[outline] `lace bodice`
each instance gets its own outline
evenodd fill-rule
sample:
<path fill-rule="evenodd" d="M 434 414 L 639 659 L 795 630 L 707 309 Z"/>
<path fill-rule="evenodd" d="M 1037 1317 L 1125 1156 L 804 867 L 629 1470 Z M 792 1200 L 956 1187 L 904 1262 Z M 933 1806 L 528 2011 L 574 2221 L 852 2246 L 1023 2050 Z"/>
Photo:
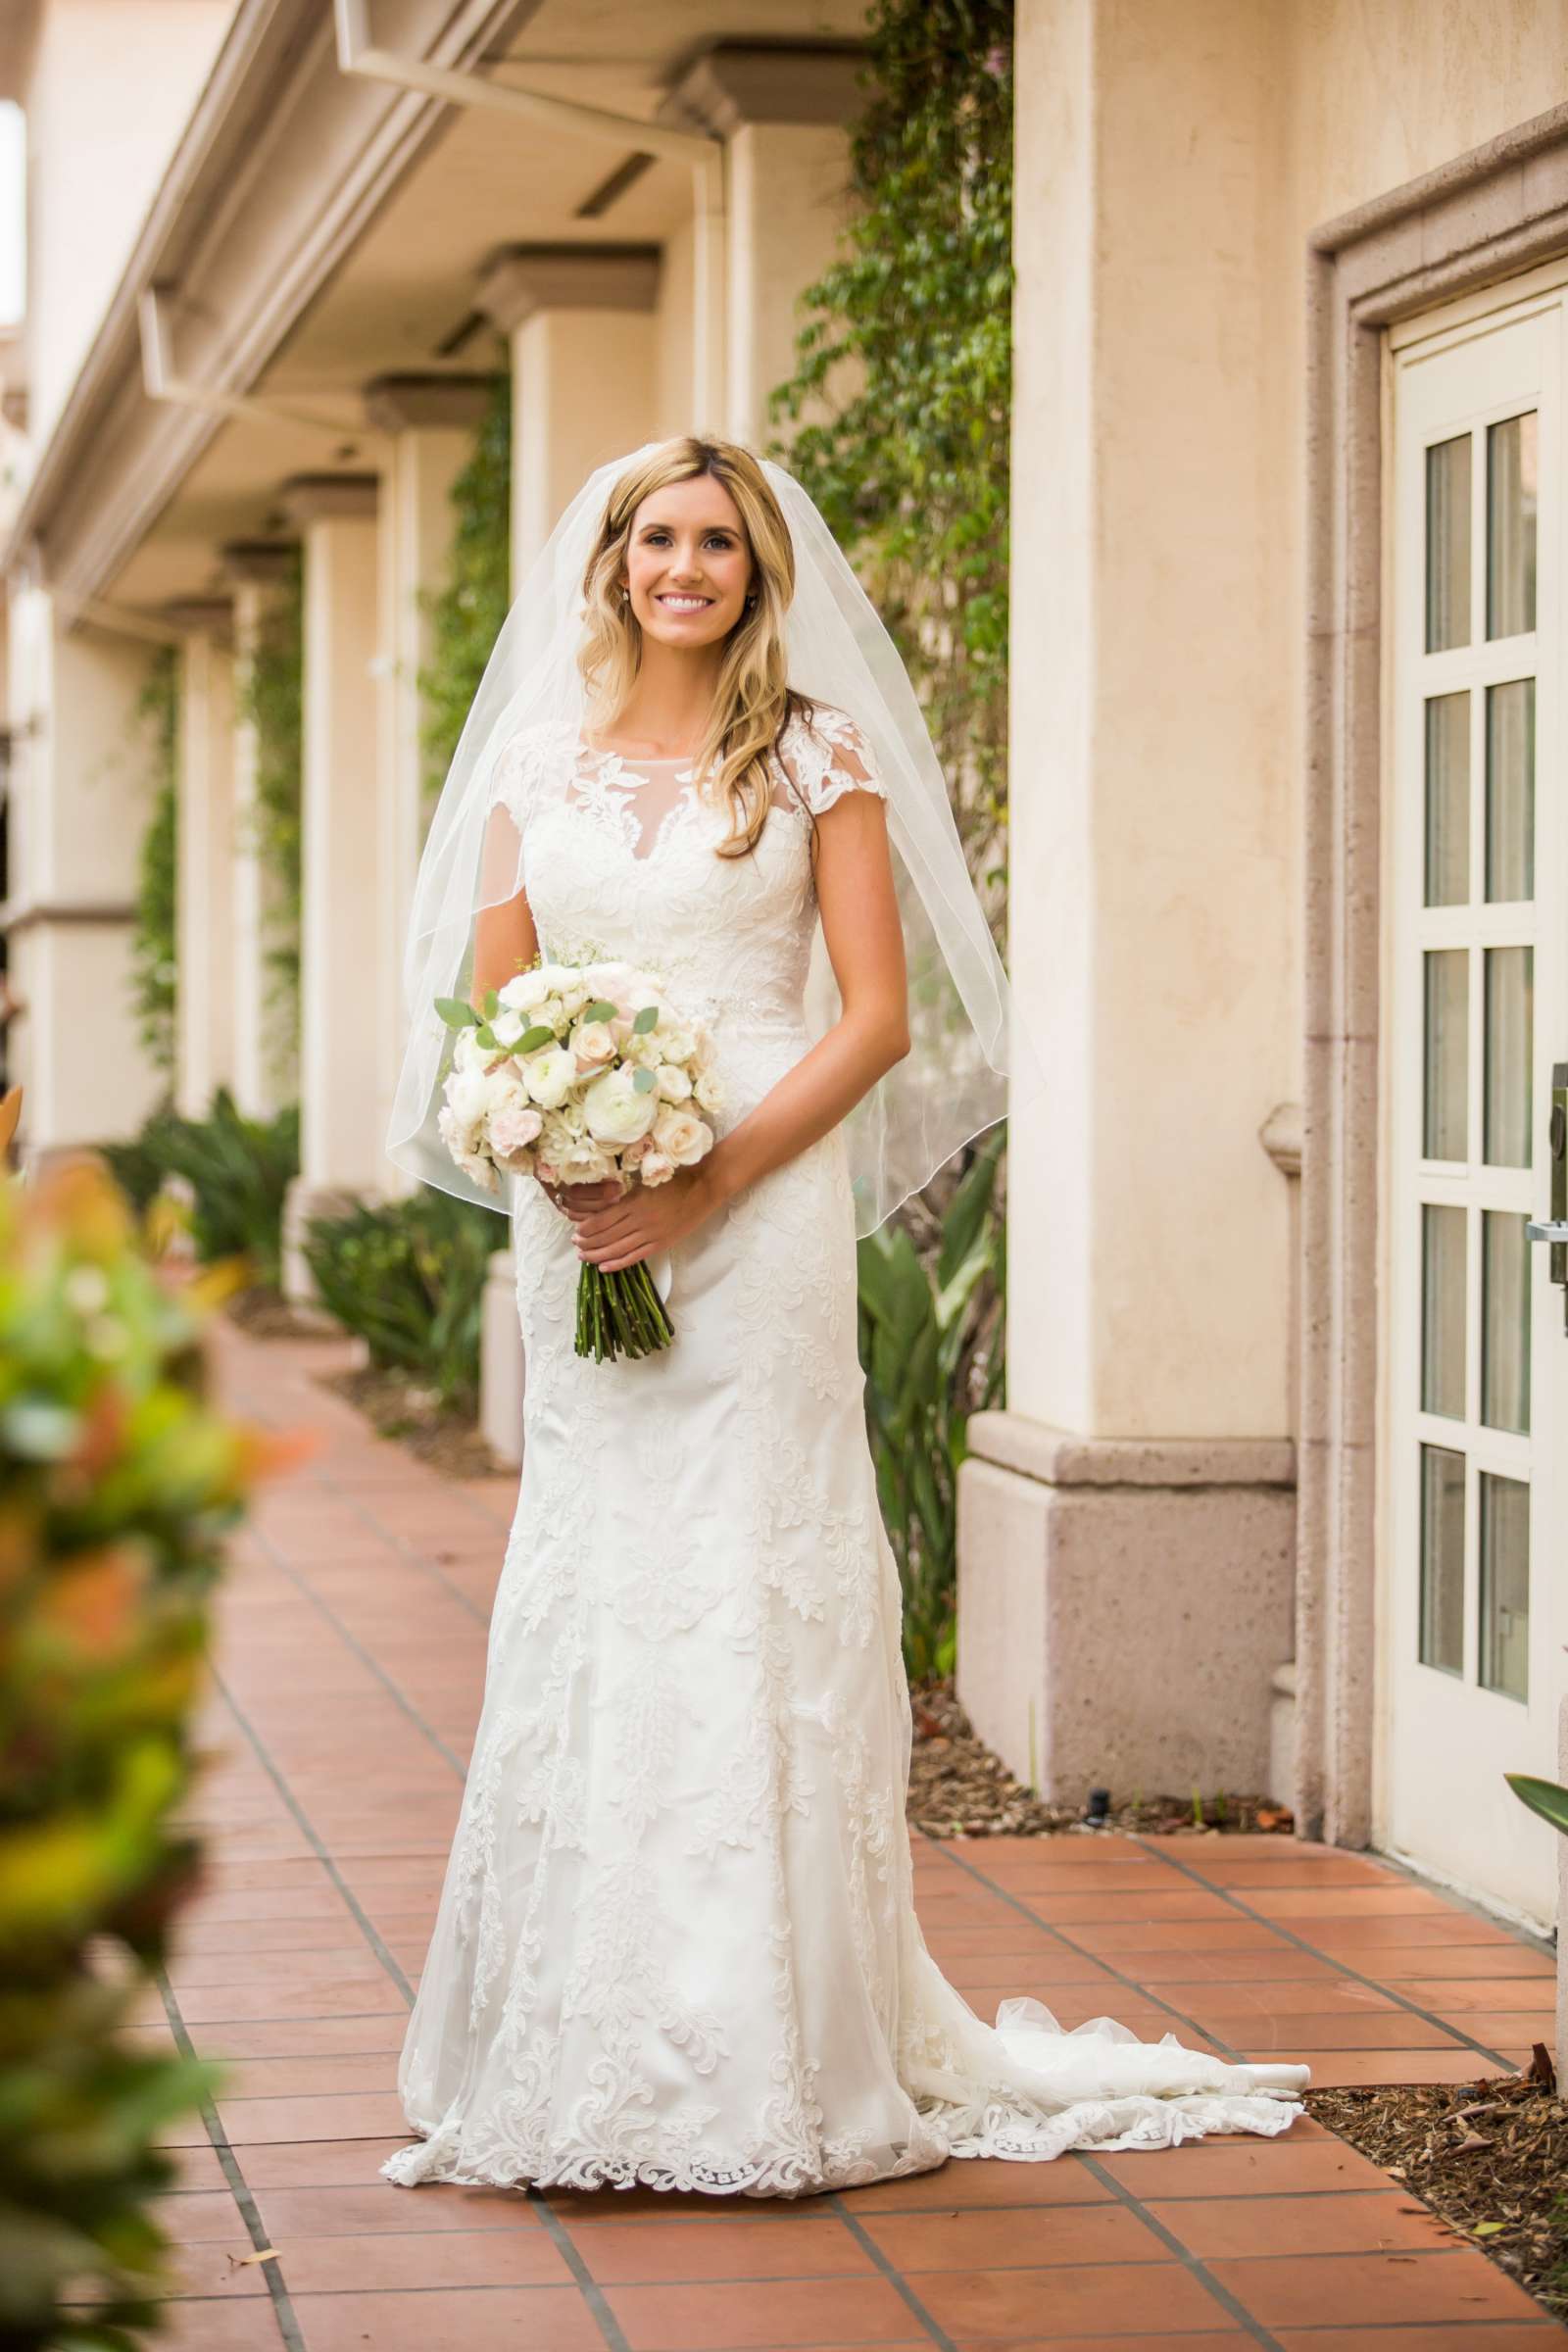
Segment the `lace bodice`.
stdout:
<path fill-rule="evenodd" d="M 620 956 L 661 971 L 677 1005 L 726 1031 L 749 1025 L 799 1026 L 817 914 L 810 853 L 810 822 L 851 789 L 886 795 L 863 738 L 847 715 L 821 707 L 809 723 L 798 715 L 786 726 L 772 759 L 774 789 L 766 821 L 751 856 L 720 858 L 715 847 L 732 830 L 728 808 L 713 806 L 679 760 L 637 760 L 590 747 L 574 721 L 546 722 L 520 730 L 504 749 L 493 776 L 491 824 L 512 837 L 499 858 L 491 842 L 486 862 L 497 871 L 510 846 L 546 957 L 571 962 Z"/>

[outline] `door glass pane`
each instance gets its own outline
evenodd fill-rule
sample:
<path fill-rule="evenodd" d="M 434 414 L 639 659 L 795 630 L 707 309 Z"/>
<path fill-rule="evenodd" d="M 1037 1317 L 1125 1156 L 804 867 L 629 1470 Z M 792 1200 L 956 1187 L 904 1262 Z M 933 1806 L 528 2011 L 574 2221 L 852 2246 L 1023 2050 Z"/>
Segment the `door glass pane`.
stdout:
<path fill-rule="evenodd" d="M 1491 639 L 1532 631 L 1536 624 L 1537 494 L 1538 478 L 1538 417 L 1533 412 L 1491 426 L 1488 433 L 1487 637 Z"/>
<path fill-rule="evenodd" d="M 1468 956 L 1465 950 L 1439 950 L 1425 953 L 1425 1095 L 1423 1154 L 1429 1159 L 1465 1160 L 1468 1155 L 1468 1023 L 1467 1018 Z"/>
<path fill-rule="evenodd" d="M 1533 949 L 1523 946 L 1485 950 L 1485 993 L 1484 1158 L 1489 1164 L 1526 1167 L 1531 1164 L 1531 1065 L 1533 999 Z"/>
<path fill-rule="evenodd" d="M 1462 1420 L 1465 1412 L 1466 1255 L 1466 1211 L 1460 1206 L 1427 1204 L 1422 1207 L 1423 1276 L 1421 1406 L 1426 1411 Z"/>
<path fill-rule="evenodd" d="M 1469 895 L 1469 694 L 1458 693 L 1429 699 L 1426 704 L 1425 842 L 1425 905 L 1435 906 L 1466 903 Z"/>
<path fill-rule="evenodd" d="M 1490 688 L 1487 693 L 1486 808 L 1486 899 L 1491 902 L 1527 901 L 1534 897 L 1535 681 L 1529 677 Z"/>
<path fill-rule="evenodd" d="M 1470 644 L 1471 522 L 1471 439 L 1467 433 L 1428 449 L 1426 490 L 1427 554 L 1426 576 L 1426 649 L 1429 653 Z"/>
<path fill-rule="evenodd" d="M 1523 1700 L 1528 1698 L 1529 1558 L 1529 1485 L 1485 1472 L 1480 1477 L 1481 1592 L 1480 1682 L 1484 1687 Z"/>
<path fill-rule="evenodd" d="M 1510 1211 L 1483 1211 L 1482 1391 L 1481 1420 L 1491 1427 L 1528 1435 L 1530 1427 L 1530 1248 L 1525 1235 L 1525 1216 Z"/>
<path fill-rule="evenodd" d="M 1459 1676 L 1463 1671 L 1465 1460 L 1460 1452 L 1424 1444 L 1421 1447 L 1420 1605 L 1419 1661 Z"/>

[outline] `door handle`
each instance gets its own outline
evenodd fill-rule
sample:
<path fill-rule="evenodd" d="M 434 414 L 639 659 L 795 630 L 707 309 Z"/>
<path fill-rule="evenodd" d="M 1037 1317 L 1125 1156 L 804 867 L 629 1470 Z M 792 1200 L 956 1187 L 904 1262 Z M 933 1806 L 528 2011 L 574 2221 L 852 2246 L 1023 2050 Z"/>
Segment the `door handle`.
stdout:
<path fill-rule="evenodd" d="M 1562 1286 L 1564 1300 L 1564 1329 L 1568 1332 L 1568 1062 L 1552 1064 L 1550 1105 L 1547 1126 L 1549 1199 L 1546 1218 L 1526 1221 L 1527 1239 L 1549 1244 L 1548 1280 L 1555 1286 Z"/>

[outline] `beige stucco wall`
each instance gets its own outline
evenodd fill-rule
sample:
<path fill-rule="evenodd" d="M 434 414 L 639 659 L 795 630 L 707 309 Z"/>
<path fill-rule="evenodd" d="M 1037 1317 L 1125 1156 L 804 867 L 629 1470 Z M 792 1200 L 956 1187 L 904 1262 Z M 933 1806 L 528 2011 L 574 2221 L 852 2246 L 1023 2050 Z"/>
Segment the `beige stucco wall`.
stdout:
<path fill-rule="evenodd" d="M 29 438 L 40 443 L 68 390 L 135 240 L 152 198 L 233 14 L 234 0 L 45 0 L 24 103 L 26 120 Z"/>
<path fill-rule="evenodd" d="M 1013 1119 L 1030 1212 L 1013 1218 L 1010 1408 L 1061 1428 L 1118 1436 L 1279 1435 L 1289 1427 L 1291 1217 L 1286 1182 L 1256 1139 L 1273 1106 L 1299 1100 L 1305 244 L 1312 225 L 1555 104 L 1568 87 L 1568 11 L 1537 1 L 1183 0 L 1023 0 L 1019 12 L 1012 965 L 1018 999 L 1050 1074 L 1045 1092 Z"/>

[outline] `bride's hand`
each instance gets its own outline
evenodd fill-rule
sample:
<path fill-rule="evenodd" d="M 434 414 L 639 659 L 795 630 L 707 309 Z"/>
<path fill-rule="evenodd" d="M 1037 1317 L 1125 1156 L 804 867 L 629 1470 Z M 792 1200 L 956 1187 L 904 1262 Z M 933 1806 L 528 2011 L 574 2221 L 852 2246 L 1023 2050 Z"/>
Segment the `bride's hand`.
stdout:
<path fill-rule="evenodd" d="M 576 1221 L 575 1243 L 579 1256 L 608 1272 L 630 1266 L 651 1253 L 666 1249 L 696 1228 L 718 1203 L 705 1164 L 677 1171 L 666 1183 L 657 1186 L 634 1185 L 624 1199 L 594 1209 Z"/>
<path fill-rule="evenodd" d="M 539 1179 L 541 1188 L 562 1214 L 577 1225 L 591 1213 L 619 1200 L 622 1189 L 619 1179 L 612 1177 L 598 1182 L 558 1186 Z"/>

